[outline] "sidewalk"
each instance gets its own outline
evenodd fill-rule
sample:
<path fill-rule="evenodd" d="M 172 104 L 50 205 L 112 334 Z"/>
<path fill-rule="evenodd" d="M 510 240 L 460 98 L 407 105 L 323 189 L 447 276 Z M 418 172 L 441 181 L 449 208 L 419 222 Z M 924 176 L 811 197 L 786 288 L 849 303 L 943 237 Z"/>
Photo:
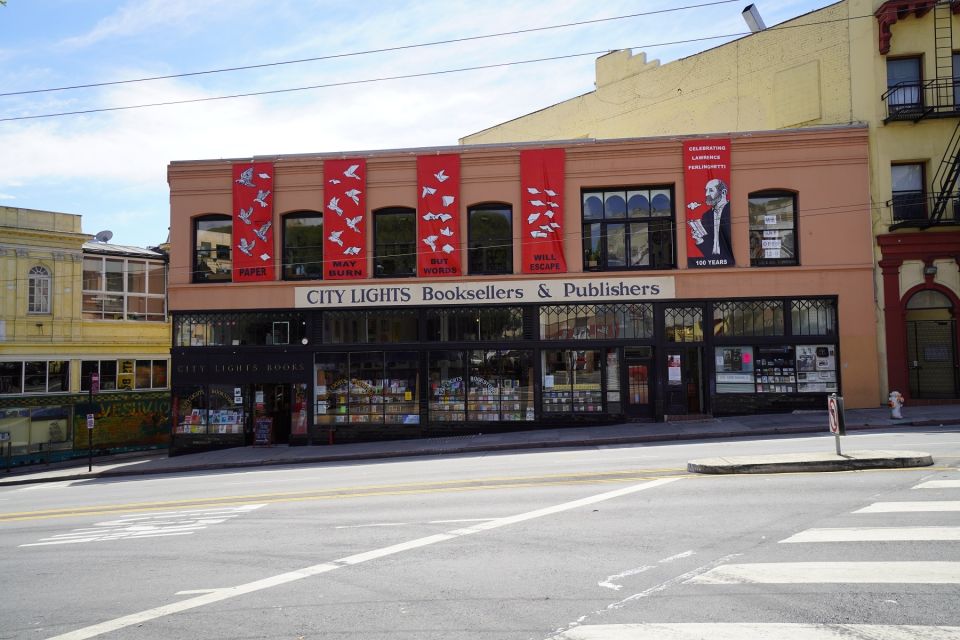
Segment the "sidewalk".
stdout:
<path fill-rule="evenodd" d="M 244 447 L 169 457 L 165 451 L 94 457 L 92 472 L 86 458 L 48 465 L 36 465 L 9 470 L 0 468 L 0 486 L 71 480 L 185 472 L 203 470 L 361 460 L 523 449 L 596 446 L 636 443 L 814 433 L 829 435 L 826 410 L 780 414 L 767 414 L 657 423 L 634 423 L 594 427 L 579 427 L 408 440 L 316 446 Z M 904 408 L 902 420 L 892 420 L 888 408 L 846 410 L 846 430 L 935 427 L 960 424 L 959 404 Z M 827 469 L 821 468 L 822 456 L 811 455 L 799 460 L 791 459 L 802 470 L 829 470 L 877 467 L 877 452 L 869 452 L 868 460 L 858 467 L 858 452 L 851 452 L 841 459 L 831 456 L 840 465 Z M 774 459 L 760 460 L 753 458 L 719 463 L 722 469 L 714 473 L 772 472 L 778 462 Z M 879 451 L 884 466 L 906 466 L 900 461 L 929 455 L 921 452 Z M 761 464 L 756 471 L 749 471 L 747 466 Z"/>

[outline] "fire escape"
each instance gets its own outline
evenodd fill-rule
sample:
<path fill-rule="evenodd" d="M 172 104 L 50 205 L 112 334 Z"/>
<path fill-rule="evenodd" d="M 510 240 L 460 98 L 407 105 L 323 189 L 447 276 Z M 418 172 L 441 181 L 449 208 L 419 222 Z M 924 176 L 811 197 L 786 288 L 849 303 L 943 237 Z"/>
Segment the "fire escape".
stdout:
<path fill-rule="evenodd" d="M 882 97 L 887 108 L 885 123 L 896 121 L 911 121 L 915 123 L 925 119 L 959 117 L 960 113 L 960 68 L 955 71 L 953 61 L 953 15 L 960 12 L 960 0 L 896 0 L 886 3 L 876 12 L 881 28 L 880 52 L 886 54 L 889 49 L 890 25 L 912 13 L 919 18 L 933 11 L 935 70 L 935 79 L 924 81 L 901 82 L 888 88 Z M 930 197 L 929 216 L 926 197 L 922 194 L 909 193 L 895 194 L 892 203 L 896 212 L 898 208 L 904 213 L 898 216 L 895 212 L 894 226 L 905 225 L 927 227 L 943 223 L 945 214 L 950 221 L 960 222 L 960 194 L 956 191 L 960 179 L 960 120 L 958 120 L 930 186 L 936 190 Z"/>

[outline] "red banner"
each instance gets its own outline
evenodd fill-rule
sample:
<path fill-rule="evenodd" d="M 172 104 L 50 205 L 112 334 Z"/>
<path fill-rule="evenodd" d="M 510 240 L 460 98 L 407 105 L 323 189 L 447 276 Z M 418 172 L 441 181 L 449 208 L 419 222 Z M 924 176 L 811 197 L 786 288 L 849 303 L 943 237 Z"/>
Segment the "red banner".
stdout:
<path fill-rule="evenodd" d="M 324 244 L 323 250 L 324 262 L 324 278 L 331 280 L 367 278 L 365 179 L 366 164 L 364 159 L 324 160 Z"/>
<path fill-rule="evenodd" d="M 274 280 L 273 195 L 273 164 L 268 162 L 234 164 L 232 168 L 233 182 L 233 269 L 232 280 L 236 282 Z"/>
<path fill-rule="evenodd" d="M 567 269 L 564 254 L 564 207 L 563 192 L 565 176 L 565 151 L 561 149 L 521 150 L 520 160 L 521 168 L 521 186 L 522 272 L 526 274 L 565 273 Z"/>
<path fill-rule="evenodd" d="M 699 139 L 686 141 L 684 145 L 684 184 L 686 207 L 688 268 L 710 268 L 731 266 L 735 264 L 732 248 L 730 193 L 730 139 Z"/>
<path fill-rule="evenodd" d="M 419 201 L 417 217 L 417 240 L 418 276 L 455 276 L 462 274 L 460 254 L 461 239 L 459 210 L 460 162 L 459 155 L 444 155 L 418 156 L 417 161 L 417 174 Z"/>

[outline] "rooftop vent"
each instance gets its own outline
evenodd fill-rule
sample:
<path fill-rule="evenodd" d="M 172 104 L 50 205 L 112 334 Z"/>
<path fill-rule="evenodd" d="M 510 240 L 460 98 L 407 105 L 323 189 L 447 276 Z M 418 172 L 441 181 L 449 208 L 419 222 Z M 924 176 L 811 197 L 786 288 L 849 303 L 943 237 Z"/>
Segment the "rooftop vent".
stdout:
<path fill-rule="evenodd" d="M 759 12 L 754 4 L 749 4 L 742 12 L 742 17 L 752 32 L 755 33 L 767 29 L 759 13 Z"/>

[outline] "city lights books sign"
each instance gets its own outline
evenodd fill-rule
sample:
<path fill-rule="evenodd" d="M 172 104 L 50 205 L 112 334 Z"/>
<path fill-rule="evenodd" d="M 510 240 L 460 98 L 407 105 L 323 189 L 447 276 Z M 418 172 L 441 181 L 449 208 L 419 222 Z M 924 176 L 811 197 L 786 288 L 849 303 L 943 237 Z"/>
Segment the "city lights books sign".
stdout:
<path fill-rule="evenodd" d="M 609 277 L 597 278 L 526 280 L 504 280 L 483 282 L 379 284 L 333 286 L 299 287 L 295 289 L 295 308 L 337 308 L 348 307 L 471 305 L 534 303 L 544 304 L 578 302 L 584 303 L 671 299 L 675 297 L 674 277 Z"/>
<path fill-rule="evenodd" d="M 710 268 L 735 266 L 731 240 L 730 168 L 730 139 L 697 139 L 684 142 L 684 186 L 686 206 L 688 268 Z"/>

